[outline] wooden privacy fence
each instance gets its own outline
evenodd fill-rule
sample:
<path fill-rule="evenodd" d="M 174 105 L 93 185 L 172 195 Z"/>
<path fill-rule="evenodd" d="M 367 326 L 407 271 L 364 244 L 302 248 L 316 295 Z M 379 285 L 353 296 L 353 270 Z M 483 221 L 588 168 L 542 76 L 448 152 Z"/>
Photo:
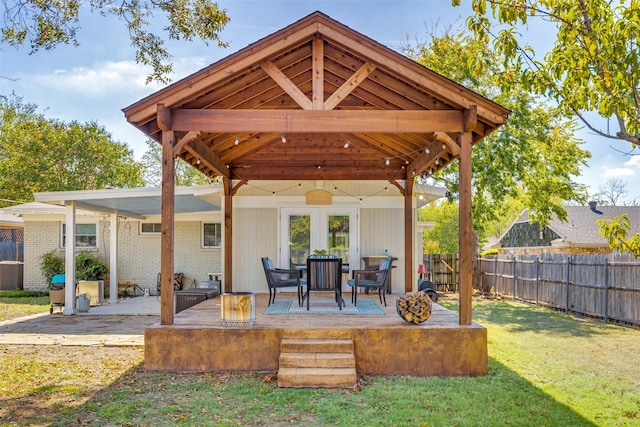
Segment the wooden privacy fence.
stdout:
<path fill-rule="evenodd" d="M 599 318 L 606 322 L 620 323 L 640 327 L 640 260 L 626 254 L 606 255 L 587 255 L 543 254 L 545 255 L 505 256 L 490 256 L 479 259 L 479 278 L 482 289 L 545 307 L 561 310 L 567 313 Z"/>
<path fill-rule="evenodd" d="M 0 228 L 0 261 L 24 261 L 24 230 L 17 228 Z"/>
<path fill-rule="evenodd" d="M 459 279 L 458 274 L 459 269 L 458 264 L 458 253 L 452 254 L 424 254 L 423 258 L 423 262 L 425 266 L 425 278 L 433 282 L 437 287 L 438 292 L 442 292 L 446 291 L 453 292 L 457 292 Z"/>

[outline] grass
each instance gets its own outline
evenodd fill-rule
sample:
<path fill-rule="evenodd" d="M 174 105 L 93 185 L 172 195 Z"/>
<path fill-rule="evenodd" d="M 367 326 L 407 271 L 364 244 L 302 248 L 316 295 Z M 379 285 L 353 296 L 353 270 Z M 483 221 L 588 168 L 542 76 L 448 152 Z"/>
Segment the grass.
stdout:
<path fill-rule="evenodd" d="M 512 302 L 480 300 L 474 303 L 474 320 L 488 328 L 490 375 L 472 378 L 363 377 L 357 390 L 278 389 L 275 373 L 213 374 L 152 373 L 143 371 L 143 353 L 141 348 L 67 348 L 49 347 L 37 354 L 33 350 L 44 346 L 0 346 L 0 420 L 20 425 L 183 425 L 274 426 L 302 425 L 309 426 L 505 426 L 637 426 L 640 422 L 640 331 L 566 316 L 562 314 Z M 442 304 L 456 311 L 457 303 L 452 299 L 443 299 Z"/>
<path fill-rule="evenodd" d="M 48 294 L 39 292 L 16 290 L 5 290 L 0 292 L 0 321 L 33 314 L 48 312 L 50 306 L 50 302 Z"/>

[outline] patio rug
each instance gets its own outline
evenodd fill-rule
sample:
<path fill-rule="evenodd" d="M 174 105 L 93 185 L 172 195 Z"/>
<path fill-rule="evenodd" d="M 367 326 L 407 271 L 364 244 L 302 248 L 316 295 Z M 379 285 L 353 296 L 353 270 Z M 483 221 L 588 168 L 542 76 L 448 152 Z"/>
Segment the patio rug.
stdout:
<path fill-rule="evenodd" d="M 381 307 L 371 300 L 363 299 L 358 301 L 358 306 L 354 306 L 350 301 L 345 300 L 346 306 L 340 311 L 336 302 L 330 298 L 312 298 L 310 302 L 310 311 L 306 310 L 306 302 L 302 308 L 298 306 L 297 300 L 289 299 L 278 299 L 264 311 L 264 314 L 324 314 L 347 315 L 386 315 Z"/>

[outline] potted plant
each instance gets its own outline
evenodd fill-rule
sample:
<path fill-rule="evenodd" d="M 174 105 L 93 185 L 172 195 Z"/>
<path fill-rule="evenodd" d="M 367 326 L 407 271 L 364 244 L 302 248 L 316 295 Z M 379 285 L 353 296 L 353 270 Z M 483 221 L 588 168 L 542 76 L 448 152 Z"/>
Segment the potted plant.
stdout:
<path fill-rule="evenodd" d="M 51 285 L 52 281 L 54 275 L 64 273 L 64 259 L 58 255 L 55 250 L 52 250 L 43 254 L 40 259 L 40 269 L 47 282 L 47 289 L 49 292 L 50 300 L 52 305 L 63 305 L 65 300 L 64 292 L 64 288 L 53 289 Z"/>
<path fill-rule="evenodd" d="M 75 261 L 76 277 L 78 285 L 78 293 L 81 295 L 87 293 L 91 301 L 91 305 L 96 305 L 102 303 L 104 298 L 104 276 L 108 273 L 108 269 L 104 262 L 94 253 L 89 251 L 80 251 L 76 254 Z"/>

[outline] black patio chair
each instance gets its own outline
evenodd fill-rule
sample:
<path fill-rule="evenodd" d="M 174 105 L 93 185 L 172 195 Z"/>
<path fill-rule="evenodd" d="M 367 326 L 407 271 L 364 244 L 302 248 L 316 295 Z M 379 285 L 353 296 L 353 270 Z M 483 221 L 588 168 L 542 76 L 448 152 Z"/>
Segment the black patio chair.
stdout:
<path fill-rule="evenodd" d="M 297 269 L 290 270 L 275 268 L 273 261 L 266 257 L 261 258 L 269 291 L 269 306 L 275 301 L 275 297 L 278 289 L 296 287 L 298 296 L 298 304 L 301 305 L 302 301 L 302 287 L 305 283 L 305 281 L 302 277 L 302 271 Z"/>
<path fill-rule="evenodd" d="M 386 258 L 381 261 L 377 270 L 353 270 L 352 275 L 353 278 L 348 281 L 348 285 L 351 287 L 352 293 L 352 303 L 357 306 L 357 288 L 361 287 L 368 290 L 373 289 L 378 289 L 379 296 L 381 305 L 384 299 L 384 306 L 386 306 L 385 288 L 388 274 L 390 274 L 391 266 L 391 258 Z"/>

